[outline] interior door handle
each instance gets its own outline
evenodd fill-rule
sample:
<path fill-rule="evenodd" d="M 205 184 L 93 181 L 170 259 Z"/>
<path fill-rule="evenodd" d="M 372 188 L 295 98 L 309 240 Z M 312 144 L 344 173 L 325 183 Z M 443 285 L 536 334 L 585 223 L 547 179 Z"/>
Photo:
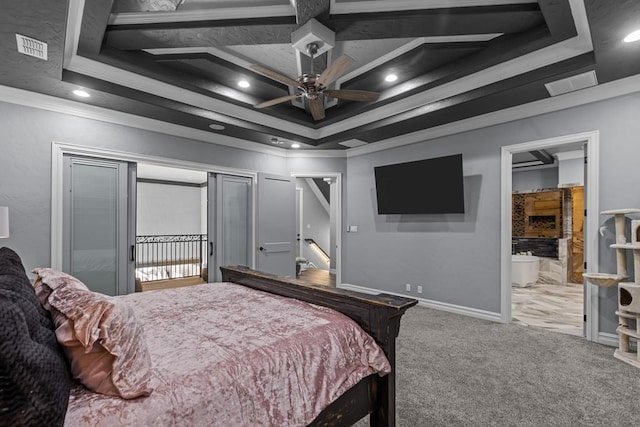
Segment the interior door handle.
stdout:
<path fill-rule="evenodd" d="M 267 250 L 262 246 L 260 246 L 259 249 L 261 252 L 265 252 Z"/>
<path fill-rule="evenodd" d="M 213 242 L 209 242 L 210 247 L 210 251 L 209 255 L 212 256 L 213 256 L 214 252 L 214 246 Z"/>
<path fill-rule="evenodd" d="M 131 245 L 131 261 L 135 262 L 135 245 Z"/>

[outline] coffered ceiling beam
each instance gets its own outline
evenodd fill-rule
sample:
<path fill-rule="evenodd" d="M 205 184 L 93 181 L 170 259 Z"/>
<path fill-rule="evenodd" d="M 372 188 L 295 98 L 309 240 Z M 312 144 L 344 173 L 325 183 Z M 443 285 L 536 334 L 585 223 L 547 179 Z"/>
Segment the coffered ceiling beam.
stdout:
<path fill-rule="evenodd" d="M 290 21 L 295 18 L 290 18 L 278 18 L 262 19 L 249 23 L 235 23 L 235 25 L 221 26 L 219 21 L 215 26 L 206 26 L 206 23 L 196 28 L 187 28 L 183 27 L 162 29 L 141 28 L 137 25 L 135 29 L 119 26 L 115 32 L 111 26 L 106 35 L 106 45 L 123 50 L 136 50 L 160 48 L 196 47 L 273 44 L 291 44 L 291 34 L 298 26 Z"/>
<path fill-rule="evenodd" d="M 314 18 L 325 25 L 329 24 L 328 20 L 329 18 L 330 0 L 295 0 L 294 5 L 296 10 L 297 24 L 299 25 L 303 25 L 312 18 Z"/>
<path fill-rule="evenodd" d="M 577 32 L 572 14 L 570 5 L 567 0 L 560 1 L 554 0 L 539 0 L 538 3 L 550 33 L 554 38 L 563 39 L 576 36 Z"/>
<path fill-rule="evenodd" d="M 366 13 L 347 15 L 331 15 L 331 21 L 335 31 L 337 41 L 386 38 L 419 37 L 453 35 L 499 33 L 509 34 L 523 31 L 537 26 L 544 25 L 544 19 L 536 3 L 527 5 L 456 8 L 374 13 Z"/>
<path fill-rule="evenodd" d="M 341 41 L 352 40 L 416 37 L 498 33 L 512 34 L 519 33 L 537 27 L 544 26 L 544 19 L 537 5 L 504 6 L 374 13 L 332 16 L 328 26 L 336 30 L 336 39 Z M 106 40 L 107 44 L 118 49 L 131 50 L 162 48 L 291 43 L 291 33 L 299 26 L 292 21 L 295 17 L 276 17 L 244 20 L 220 21 L 203 21 L 186 23 L 171 23 L 139 25 L 108 26 Z"/>
<path fill-rule="evenodd" d="M 548 153 L 547 151 L 543 150 L 536 150 L 528 152 L 532 155 L 538 160 L 542 162 L 544 164 L 553 164 L 555 160 L 554 160 L 553 156 Z"/>

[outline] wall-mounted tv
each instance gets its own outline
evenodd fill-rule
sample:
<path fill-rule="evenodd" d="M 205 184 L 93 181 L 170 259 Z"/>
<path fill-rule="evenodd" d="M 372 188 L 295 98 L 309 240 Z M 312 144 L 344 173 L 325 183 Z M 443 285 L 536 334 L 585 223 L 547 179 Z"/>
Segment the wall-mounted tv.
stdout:
<path fill-rule="evenodd" d="M 464 213 L 464 196 L 462 154 L 375 167 L 374 169 L 376 189 L 378 214 L 429 214 Z"/>

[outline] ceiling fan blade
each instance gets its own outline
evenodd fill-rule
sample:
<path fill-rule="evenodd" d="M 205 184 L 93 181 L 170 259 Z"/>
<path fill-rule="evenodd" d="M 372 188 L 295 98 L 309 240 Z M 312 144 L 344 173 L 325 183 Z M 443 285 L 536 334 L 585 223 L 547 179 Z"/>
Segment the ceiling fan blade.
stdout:
<path fill-rule="evenodd" d="M 353 59 L 346 55 L 342 55 L 325 69 L 316 81 L 316 86 L 327 86 L 333 82 L 339 77 L 346 72 L 349 67 L 353 61 Z"/>
<path fill-rule="evenodd" d="M 272 79 L 280 82 L 290 86 L 297 87 L 301 84 L 297 81 L 281 74 L 275 71 L 260 65 L 255 64 L 250 66 L 251 69 Z"/>
<path fill-rule="evenodd" d="M 290 95 L 276 98 L 254 105 L 254 108 L 264 108 L 281 103 L 297 98 L 302 96 L 302 94 L 298 94 L 294 95 Z"/>
<path fill-rule="evenodd" d="M 380 93 L 368 91 L 354 90 L 326 90 L 322 92 L 327 96 L 334 98 L 336 98 L 354 101 L 375 101 L 380 97 Z"/>
<path fill-rule="evenodd" d="M 309 104 L 312 117 L 317 121 L 321 120 L 325 118 L 324 106 L 322 101 L 319 97 L 315 99 L 311 99 Z"/>

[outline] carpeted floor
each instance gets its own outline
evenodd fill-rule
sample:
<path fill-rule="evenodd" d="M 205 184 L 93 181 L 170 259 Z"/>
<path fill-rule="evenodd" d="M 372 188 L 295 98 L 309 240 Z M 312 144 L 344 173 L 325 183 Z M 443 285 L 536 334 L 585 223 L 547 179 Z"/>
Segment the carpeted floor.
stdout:
<path fill-rule="evenodd" d="M 412 427 L 437 426 L 640 426 L 640 370 L 613 358 L 614 348 L 589 342 L 583 338 L 541 330 L 514 324 L 501 324 L 417 306 L 408 310 L 403 318 L 398 342 L 397 395 L 398 425 Z M 368 418 L 357 423 L 358 427 L 368 426 Z"/>

